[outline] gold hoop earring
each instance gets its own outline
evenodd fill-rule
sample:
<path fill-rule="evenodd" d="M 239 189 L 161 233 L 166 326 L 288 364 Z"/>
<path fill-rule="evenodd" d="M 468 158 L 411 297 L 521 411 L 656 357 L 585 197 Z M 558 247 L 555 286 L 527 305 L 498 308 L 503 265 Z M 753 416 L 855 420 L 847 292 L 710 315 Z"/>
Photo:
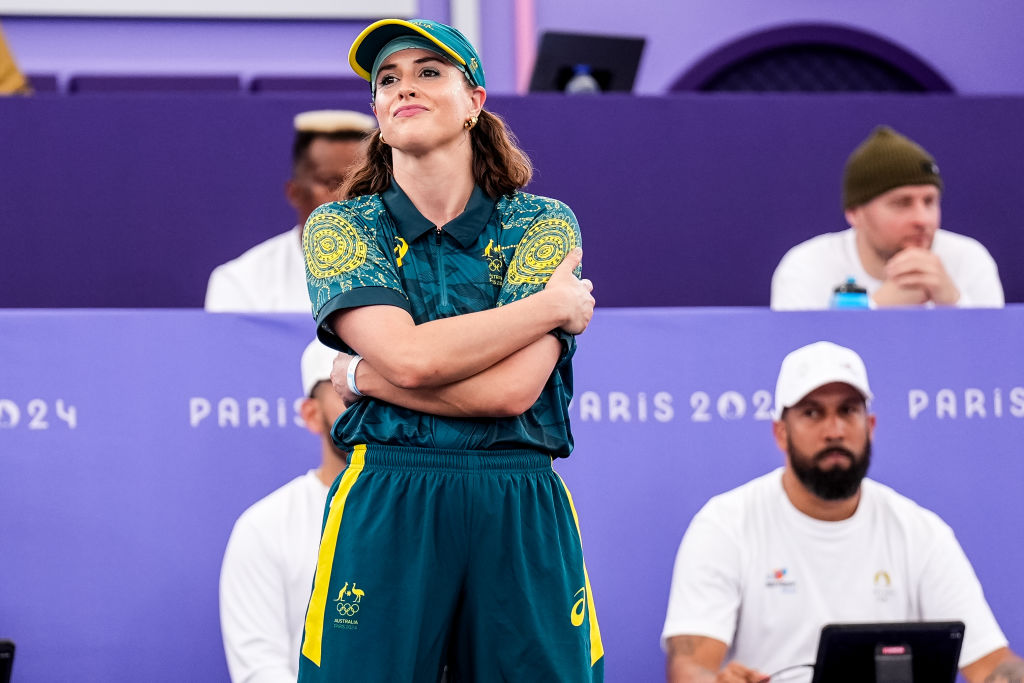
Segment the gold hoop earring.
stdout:
<path fill-rule="evenodd" d="M 386 145 L 387 144 L 383 136 L 383 133 L 379 131 L 378 136 L 381 143 Z"/>
<path fill-rule="evenodd" d="M 464 129 L 468 130 L 472 129 L 477 124 L 478 120 L 478 116 L 471 116 L 465 120 L 464 125 Z"/>

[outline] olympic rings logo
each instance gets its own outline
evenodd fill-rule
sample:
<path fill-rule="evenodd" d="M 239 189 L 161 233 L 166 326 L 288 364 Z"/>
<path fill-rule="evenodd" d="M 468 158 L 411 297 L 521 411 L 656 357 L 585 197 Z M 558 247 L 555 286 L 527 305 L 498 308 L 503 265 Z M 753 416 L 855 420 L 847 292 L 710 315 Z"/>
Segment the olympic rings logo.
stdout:
<path fill-rule="evenodd" d="M 338 602 L 337 605 L 337 610 L 341 616 L 351 617 L 358 613 L 360 607 L 358 603 Z"/>

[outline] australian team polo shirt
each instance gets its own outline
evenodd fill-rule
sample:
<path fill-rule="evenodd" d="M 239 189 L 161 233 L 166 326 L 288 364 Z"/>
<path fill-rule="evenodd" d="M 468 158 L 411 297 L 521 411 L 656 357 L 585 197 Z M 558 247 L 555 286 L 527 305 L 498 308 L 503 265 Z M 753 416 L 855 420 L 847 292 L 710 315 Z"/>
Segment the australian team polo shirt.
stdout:
<path fill-rule="evenodd" d="M 577 221 L 569 207 L 556 200 L 521 192 L 494 200 L 476 186 L 463 213 L 440 228 L 424 218 L 394 181 L 385 192 L 322 205 L 307 219 L 303 239 L 309 293 L 320 339 L 329 346 L 353 353 L 329 326 L 332 315 L 342 309 L 370 305 L 394 305 L 408 311 L 417 324 L 504 305 L 540 291 L 561 259 L 582 242 Z M 557 457 L 567 457 L 573 448 L 567 408 L 572 395 L 571 358 L 575 350 L 575 338 L 556 330 L 565 350 L 536 404 L 520 416 L 509 418 L 451 418 L 422 413 L 368 397 L 349 408 L 335 424 L 334 438 L 344 445 L 371 443 L 463 450 L 533 448 Z"/>

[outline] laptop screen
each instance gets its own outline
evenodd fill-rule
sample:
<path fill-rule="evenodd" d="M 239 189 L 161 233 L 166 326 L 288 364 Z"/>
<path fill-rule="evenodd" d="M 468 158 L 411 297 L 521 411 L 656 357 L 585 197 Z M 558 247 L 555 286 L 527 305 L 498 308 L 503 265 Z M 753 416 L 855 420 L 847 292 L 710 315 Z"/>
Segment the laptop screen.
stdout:
<path fill-rule="evenodd" d="M 643 37 L 634 37 L 554 32 L 545 32 L 541 38 L 529 87 L 530 92 L 558 92 L 564 90 L 578 67 L 583 66 L 594 79 L 602 92 L 631 92 L 636 76 L 645 42 Z"/>
<path fill-rule="evenodd" d="M 875 680 L 878 671 L 878 683 L 908 681 L 934 683 L 954 683 L 965 629 L 963 621 L 949 622 L 908 622 L 829 624 L 823 627 L 819 641 L 812 683 L 862 683 Z"/>
<path fill-rule="evenodd" d="M 8 683 L 11 677 L 15 647 L 12 641 L 4 639 L 0 641 L 0 683 Z"/>

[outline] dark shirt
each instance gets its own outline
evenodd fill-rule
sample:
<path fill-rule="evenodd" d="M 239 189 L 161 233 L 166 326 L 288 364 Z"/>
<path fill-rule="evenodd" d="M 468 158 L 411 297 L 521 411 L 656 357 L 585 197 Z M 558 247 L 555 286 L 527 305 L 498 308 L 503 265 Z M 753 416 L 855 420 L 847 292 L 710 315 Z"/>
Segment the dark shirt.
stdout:
<path fill-rule="evenodd" d="M 352 354 L 353 350 L 330 329 L 330 318 L 339 310 L 368 305 L 395 305 L 409 312 L 416 324 L 501 306 L 540 291 L 566 254 L 581 243 L 579 226 L 571 210 L 560 201 L 521 192 L 494 201 L 476 186 L 463 213 L 439 229 L 422 216 L 394 181 L 386 192 L 320 206 L 307 220 L 303 238 L 309 292 L 319 336 L 325 344 Z M 552 330 L 563 342 L 563 353 L 536 403 L 525 414 L 510 418 L 452 418 L 422 413 L 368 397 L 349 408 L 334 425 L 334 439 L 346 449 L 361 442 L 443 449 L 536 449 L 557 457 L 568 457 L 573 445 L 567 408 L 572 395 L 572 360 L 576 340 L 560 330 Z"/>

